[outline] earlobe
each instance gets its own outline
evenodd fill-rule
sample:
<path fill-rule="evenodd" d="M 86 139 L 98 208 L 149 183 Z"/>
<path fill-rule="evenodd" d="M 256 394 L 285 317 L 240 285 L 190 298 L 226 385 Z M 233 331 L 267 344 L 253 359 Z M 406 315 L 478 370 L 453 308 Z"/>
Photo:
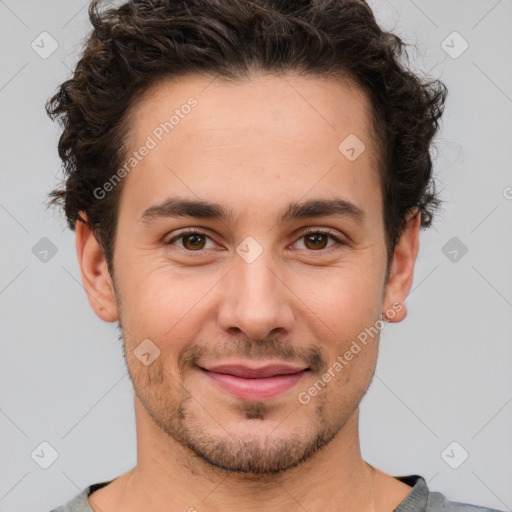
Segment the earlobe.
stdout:
<path fill-rule="evenodd" d="M 80 212 L 80 216 L 86 222 L 76 221 L 76 248 L 78 260 L 82 281 L 91 307 L 98 317 L 107 322 L 113 322 L 118 320 L 118 313 L 112 281 L 107 265 L 103 249 L 98 242 L 91 229 L 87 216 L 84 212 Z"/>
<path fill-rule="evenodd" d="M 390 273 L 389 279 L 385 289 L 384 310 L 382 313 L 384 320 L 394 323 L 402 321 L 407 315 L 407 309 L 405 305 L 405 300 L 410 291 L 412 285 L 414 273 L 414 267 L 419 248 L 419 233 L 421 225 L 421 215 L 416 208 L 408 212 L 406 226 L 400 238 L 395 247 Z"/>

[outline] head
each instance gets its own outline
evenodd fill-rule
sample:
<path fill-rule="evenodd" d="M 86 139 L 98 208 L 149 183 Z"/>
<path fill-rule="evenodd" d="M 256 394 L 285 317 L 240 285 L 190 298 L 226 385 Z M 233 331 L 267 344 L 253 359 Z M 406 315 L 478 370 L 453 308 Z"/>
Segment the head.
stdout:
<path fill-rule="evenodd" d="M 380 30 L 368 5 L 362 1 L 186 0 L 181 2 L 136 0 L 101 13 L 95 0 L 88 9 L 93 29 L 72 78 L 63 83 L 46 107 L 50 117 L 61 119 L 64 129 L 58 145 L 66 176 L 62 188 L 51 192 L 51 202 L 63 205 L 70 227 L 77 232 L 77 248 L 82 277 L 92 308 L 104 321 L 118 321 L 122 331 L 126 360 L 142 413 L 172 439 L 211 465 L 238 472 L 269 473 L 287 470 L 307 459 L 332 440 L 354 414 L 371 381 L 375 367 L 382 314 L 390 321 L 402 321 L 406 313 L 404 302 L 412 282 L 420 226 L 428 227 L 439 201 L 435 193 L 430 152 L 447 91 L 440 81 L 423 82 L 398 62 L 404 45 L 397 36 Z M 208 369 L 218 364 L 242 362 L 287 363 L 303 370 L 294 386 L 275 397 L 235 396 L 214 382 Z"/>

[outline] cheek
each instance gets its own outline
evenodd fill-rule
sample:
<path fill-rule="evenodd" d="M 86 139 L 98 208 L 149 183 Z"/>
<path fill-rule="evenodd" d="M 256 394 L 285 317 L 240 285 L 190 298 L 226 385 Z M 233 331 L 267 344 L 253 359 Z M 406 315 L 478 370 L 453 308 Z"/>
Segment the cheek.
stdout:
<path fill-rule="evenodd" d="M 336 383 L 333 389 L 365 389 L 371 379 L 376 362 L 380 330 L 383 326 L 380 320 L 381 306 L 381 295 L 380 276 L 372 275 L 367 266 L 365 272 L 353 265 L 347 265 L 343 268 L 338 268 L 328 276 L 322 277 L 318 274 L 317 279 L 296 280 L 294 290 L 302 300 L 303 304 L 298 315 L 305 318 L 311 332 L 322 348 L 332 376 L 336 374 Z M 335 361 L 339 363 L 333 368 Z"/>
<path fill-rule="evenodd" d="M 161 266 L 151 266 L 144 261 L 138 273 L 136 265 L 132 265 L 124 269 L 122 285 L 122 311 L 123 327 L 129 329 L 132 334 L 131 339 L 132 343 L 137 343 L 138 339 L 150 338 L 161 347 L 171 339 L 178 350 L 179 340 L 193 337 L 201 324 L 199 317 L 204 313 L 205 298 L 209 290 L 218 279 L 205 274 L 192 279 L 190 273 L 184 273 Z"/>
<path fill-rule="evenodd" d="M 350 262 L 327 270 L 304 276 L 294 275 L 292 289 L 306 306 L 319 317 L 318 321 L 323 322 L 335 333 L 341 334 L 350 332 L 358 328 L 363 328 L 376 320 L 381 312 L 382 276 L 371 267 L 363 264 Z"/>

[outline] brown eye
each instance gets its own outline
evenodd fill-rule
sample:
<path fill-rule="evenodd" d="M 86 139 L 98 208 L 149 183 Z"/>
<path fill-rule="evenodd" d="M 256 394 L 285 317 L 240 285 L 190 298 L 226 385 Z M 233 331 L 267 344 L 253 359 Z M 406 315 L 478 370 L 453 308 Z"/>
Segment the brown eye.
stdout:
<path fill-rule="evenodd" d="M 185 249 L 191 252 L 200 252 L 204 249 L 211 249 L 216 246 L 209 236 L 201 232 L 193 230 L 183 232 L 165 243 L 169 246 L 175 245 L 180 248 Z M 209 241 L 210 246 L 207 245 Z"/>
<path fill-rule="evenodd" d="M 304 237 L 305 241 L 305 245 L 310 249 L 316 250 L 325 248 L 327 244 L 327 240 L 328 236 L 322 233 L 313 233 L 307 235 Z"/>
<path fill-rule="evenodd" d="M 204 236 L 194 233 L 186 235 L 181 237 L 183 240 L 183 246 L 187 249 L 194 250 L 199 249 L 203 249 L 205 244 Z"/>
<path fill-rule="evenodd" d="M 320 229 L 310 229 L 300 237 L 298 241 L 303 243 L 304 247 L 300 247 L 300 249 L 319 252 L 326 251 L 337 246 L 345 245 L 343 241 L 338 238 L 335 234 L 329 231 L 325 231 Z M 335 242 L 329 245 L 329 239 Z"/>

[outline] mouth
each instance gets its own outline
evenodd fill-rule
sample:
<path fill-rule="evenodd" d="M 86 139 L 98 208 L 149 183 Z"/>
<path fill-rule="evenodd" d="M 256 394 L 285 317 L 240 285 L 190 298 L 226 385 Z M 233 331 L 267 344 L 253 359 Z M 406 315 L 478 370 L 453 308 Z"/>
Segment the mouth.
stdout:
<path fill-rule="evenodd" d="M 284 394 L 292 389 L 304 376 L 308 372 L 309 368 L 285 364 L 275 364 L 258 367 L 240 364 L 225 364 L 215 366 L 199 367 L 203 374 L 224 391 L 242 400 L 255 401 L 261 401 L 270 400 Z"/>

